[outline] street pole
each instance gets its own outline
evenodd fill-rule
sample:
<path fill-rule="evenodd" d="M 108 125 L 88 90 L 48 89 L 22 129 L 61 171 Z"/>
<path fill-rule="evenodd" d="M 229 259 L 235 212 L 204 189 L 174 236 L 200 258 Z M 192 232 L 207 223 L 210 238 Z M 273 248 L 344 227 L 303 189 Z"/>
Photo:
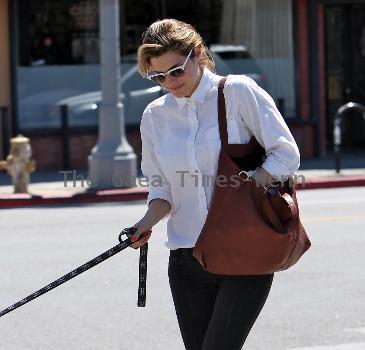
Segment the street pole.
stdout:
<path fill-rule="evenodd" d="M 101 65 L 101 86 L 102 100 L 99 112 L 99 126 L 98 141 L 92 150 L 88 158 L 89 166 L 89 176 L 94 188 L 103 189 L 117 187 L 131 187 L 135 185 L 136 167 L 136 156 L 126 139 L 124 121 L 124 111 L 123 106 L 119 99 L 120 91 L 120 54 L 119 31 L 119 0 L 99 0 L 100 14 L 100 43 Z"/>

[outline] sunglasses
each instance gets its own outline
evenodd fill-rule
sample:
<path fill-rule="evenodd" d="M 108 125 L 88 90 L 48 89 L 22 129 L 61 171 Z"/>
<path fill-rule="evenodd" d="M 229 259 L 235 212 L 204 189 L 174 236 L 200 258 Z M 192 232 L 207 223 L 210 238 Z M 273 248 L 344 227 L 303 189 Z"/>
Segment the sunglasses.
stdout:
<path fill-rule="evenodd" d="M 178 78 L 184 75 L 186 65 L 190 56 L 193 51 L 193 48 L 189 53 L 184 62 L 182 65 L 171 69 L 164 73 L 163 72 L 159 73 L 152 71 L 147 72 L 147 74 L 143 77 L 149 80 L 152 80 L 156 82 L 161 84 L 165 82 L 167 75 L 169 75 L 175 78 Z"/>

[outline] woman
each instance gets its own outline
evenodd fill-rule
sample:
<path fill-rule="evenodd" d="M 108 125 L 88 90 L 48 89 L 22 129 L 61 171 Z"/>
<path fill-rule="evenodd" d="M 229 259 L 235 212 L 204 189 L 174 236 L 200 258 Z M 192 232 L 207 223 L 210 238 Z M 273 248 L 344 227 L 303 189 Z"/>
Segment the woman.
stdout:
<path fill-rule="evenodd" d="M 206 176 L 212 176 L 216 173 L 220 143 L 217 114 L 217 88 L 221 77 L 214 73 L 214 62 L 200 35 L 188 24 L 171 19 L 154 22 L 145 32 L 138 53 L 138 64 L 140 72 L 143 76 L 160 84 L 168 93 L 150 103 L 143 113 L 141 124 L 142 150 L 142 170 L 149 182 L 148 210 L 141 220 L 133 226 L 138 229 L 133 237 L 133 249 L 141 246 L 149 239 L 153 225 L 168 215 L 166 247 L 170 249 L 168 275 L 179 326 L 186 349 L 191 350 L 230 350 L 241 349 L 249 332 L 266 301 L 273 279 L 273 274 L 254 276 L 232 276 L 212 274 L 204 270 L 192 255 L 192 251 L 206 218 L 212 194 L 213 184 L 202 180 Z M 289 130 L 270 96 L 251 79 L 243 75 L 229 75 L 225 84 L 224 92 L 226 104 L 229 143 L 247 144 L 253 134 L 265 149 L 267 157 L 262 165 L 251 174 L 259 184 L 267 184 L 274 179 L 293 174 L 299 168 L 299 151 Z"/>

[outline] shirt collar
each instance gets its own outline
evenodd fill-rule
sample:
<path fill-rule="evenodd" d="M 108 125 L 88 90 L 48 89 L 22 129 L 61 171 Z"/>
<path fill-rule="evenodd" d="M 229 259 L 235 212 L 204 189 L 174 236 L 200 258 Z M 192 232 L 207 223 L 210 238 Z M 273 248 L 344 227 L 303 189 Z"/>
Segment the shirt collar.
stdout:
<path fill-rule="evenodd" d="M 194 101 L 195 102 L 203 103 L 206 96 L 212 87 L 214 83 L 213 79 L 214 75 L 208 68 L 204 67 L 202 76 L 198 85 L 194 91 L 190 98 L 184 97 L 174 97 L 180 110 L 185 106 L 189 99 Z"/>

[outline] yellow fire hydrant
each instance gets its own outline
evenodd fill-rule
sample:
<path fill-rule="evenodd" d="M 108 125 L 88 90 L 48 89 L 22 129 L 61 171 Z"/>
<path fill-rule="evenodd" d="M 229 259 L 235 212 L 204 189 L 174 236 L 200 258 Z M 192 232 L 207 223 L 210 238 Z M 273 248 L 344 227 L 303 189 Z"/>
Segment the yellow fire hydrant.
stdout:
<path fill-rule="evenodd" d="M 27 193 L 28 189 L 30 174 L 32 172 L 36 169 L 36 164 L 35 160 L 31 159 L 31 154 L 32 150 L 29 142 L 29 138 L 27 138 L 21 135 L 18 135 L 10 140 L 10 154 L 7 156 L 6 161 L 0 161 L 0 169 L 6 170 L 12 179 L 12 183 L 14 187 L 14 193 Z"/>

